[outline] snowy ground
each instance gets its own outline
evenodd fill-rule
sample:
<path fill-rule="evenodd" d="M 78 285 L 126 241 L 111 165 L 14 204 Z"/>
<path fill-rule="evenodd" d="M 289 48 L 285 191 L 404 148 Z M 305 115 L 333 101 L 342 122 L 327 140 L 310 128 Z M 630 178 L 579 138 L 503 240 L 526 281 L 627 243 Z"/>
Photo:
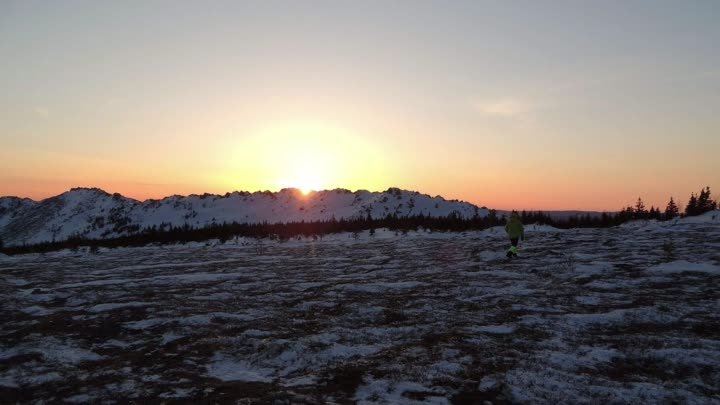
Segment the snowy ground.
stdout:
<path fill-rule="evenodd" d="M 97 254 L 65 252 L 0 258 L 0 403 L 50 403 L 315 404 L 319 403 L 356 404 L 720 404 L 720 225 L 688 222 L 671 226 L 639 225 L 600 230 L 531 231 L 521 249 L 521 259 L 508 263 L 501 258 L 506 243 L 499 229 L 463 234 L 435 233 L 336 235 L 313 241 L 227 243 L 221 246 L 194 245 L 105 250 Z"/>

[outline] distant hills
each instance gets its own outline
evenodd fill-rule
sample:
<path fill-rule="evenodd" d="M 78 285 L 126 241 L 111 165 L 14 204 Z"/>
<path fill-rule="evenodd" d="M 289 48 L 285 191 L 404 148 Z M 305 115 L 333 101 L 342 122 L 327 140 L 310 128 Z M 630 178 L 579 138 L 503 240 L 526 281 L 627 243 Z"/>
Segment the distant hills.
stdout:
<path fill-rule="evenodd" d="M 588 215 L 592 218 L 600 217 L 604 213 L 601 211 L 592 211 L 570 210 L 558 210 L 556 211 L 541 211 L 553 219 L 563 221 L 568 219 L 568 218 Z M 497 215 L 500 216 L 504 215 L 508 215 L 512 212 L 509 210 L 497 210 Z M 606 213 L 613 213 L 618 211 L 606 211 Z"/>
<path fill-rule="evenodd" d="M 184 225 L 197 228 L 226 223 L 279 223 L 336 219 L 383 218 L 391 214 L 400 217 L 422 215 L 432 217 L 443 217 L 453 214 L 462 218 L 485 217 L 490 211 L 467 202 L 434 197 L 417 192 L 391 188 L 383 192 L 355 191 L 340 189 L 312 192 L 306 195 L 296 189 L 289 188 L 276 192 L 234 192 L 223 195 L 208 194 L 184 196 L 172 196 L 157 200 L 140 201 L 117 194 L 111 194 L 97 188 L 74 188 L 64 193 L 39 201 L 15 197 L 0 197 L 0 236 L 5 246 L 21 245 L 64 240 L 72 236 L 99 239 L 129 235 L 151 227 L 161 230 Z"/>

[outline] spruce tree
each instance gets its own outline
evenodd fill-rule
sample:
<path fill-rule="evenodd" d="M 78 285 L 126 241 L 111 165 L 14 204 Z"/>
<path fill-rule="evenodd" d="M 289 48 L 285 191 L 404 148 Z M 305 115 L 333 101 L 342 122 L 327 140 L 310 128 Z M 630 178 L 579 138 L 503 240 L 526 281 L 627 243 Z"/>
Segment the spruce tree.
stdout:
<path fill-rule="evenodd" d="M 691 193 L 691 196 L 686 206 L 685 211 L 686 216 L 691 216 L 698 215 L 697 211 L 698 207 L 698 199 L 695 194 L 696 193 Z"/>
<path fill-rule="evenodd" d="M 646 211 L 644 203 L 640 197 L 639 197 L 636 203 L 634 211 L 635 217 L 637 219 L 643 219 L 647 217 L 647 211 Z"/>
<path fill-rule="evenodd" d="M 697 215 L 707 212 L 710 204 L 710 194 L 709 187 L 704 188 L 706 189 L 701 189 L 700 193 L 697 200 Z"/>
<path fill-rule="evenodd" d="M 673 197 L 671 197 L 666 207 L 665 212 L 665 219 L 672 219 L 678 216 L 679 212 L 679 208 L 678 207 L 674 201 Z"/>
<path fill-rule="evenodd" d="M 712 200 L 711 195 L 710 187 L 708 185 L 706 188 L 701 190 L 700 194 L 697 200 L 696 209 L 697 215 L 710 211 L 717 209 L 717 202 Z"/>

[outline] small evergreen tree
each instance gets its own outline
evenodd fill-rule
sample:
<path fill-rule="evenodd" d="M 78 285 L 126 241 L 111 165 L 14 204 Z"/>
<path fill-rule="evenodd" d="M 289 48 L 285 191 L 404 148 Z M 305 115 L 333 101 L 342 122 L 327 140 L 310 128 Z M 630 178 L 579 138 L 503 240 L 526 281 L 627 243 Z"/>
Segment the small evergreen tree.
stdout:
<path fill-rule="evenodd" d="M 691 216 L 698 215 L 697 210 L 698 212 L 698 199 L 695 194 L 696 193 L 691 193 L 691 196 L 686 206 L 685 211 L 686 216 Z"/>
<path fill-rule="evenodd" d="M 648 214 L 645 207 L 644 203 L 640 197 L 639 197 L 634 208 L 634 215 L 635 219 L 642 219 L 647 218 Z"/>
<path fill-rule="evenodd" d="M 701 190 L 700 194 L 697 200 L 697 215 L 710 211 L 717 209 L 717 202 L 712 200 L 711 195 L 710 188 L 708 185 L 705 189 Z"/>
<path fill-rule="evenodd" d="M 674 201 L 673 197 L 671 197 L 666 207 L 665 212 L 665 219 L 672 219 L 678 216 L 679 214 L 679 209 L 675 202 Z"/>
<path fill-rule="evenodd" d="M 701 190 L 697 199 L 697 213 L 698 215 L 708 211 L 709 206 L 711 201 L 710 198 L 710 194 L 709 187 L 705 187 L 707 188 Z"/>
<path fill-rule="evenodd" d="M 635 218 L 635 210 L 632 206 L 628 206 L 618 214 L 618 222 L 621 223 Z"/>

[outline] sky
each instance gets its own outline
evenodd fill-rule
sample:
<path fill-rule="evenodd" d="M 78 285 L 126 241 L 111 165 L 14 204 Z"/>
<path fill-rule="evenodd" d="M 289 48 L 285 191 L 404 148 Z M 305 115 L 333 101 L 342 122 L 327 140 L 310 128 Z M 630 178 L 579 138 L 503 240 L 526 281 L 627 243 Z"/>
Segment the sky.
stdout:
<path fill-rule="evenodd" d="M 642 196 L 647 205 L 665 205 L 671 195 L 683 205 L 690 193 L 707 185 L 720 189 L 720 1 L 534 1 L 273 1 L 68 1 L 0 0 L 0 194 L 42 199 L 78 186 L 93 186 L 139 199 L 208 192 L 337 188 L 379 190 L 398 187 L 500 209 L 544 209 L 618 210 Z"/>

